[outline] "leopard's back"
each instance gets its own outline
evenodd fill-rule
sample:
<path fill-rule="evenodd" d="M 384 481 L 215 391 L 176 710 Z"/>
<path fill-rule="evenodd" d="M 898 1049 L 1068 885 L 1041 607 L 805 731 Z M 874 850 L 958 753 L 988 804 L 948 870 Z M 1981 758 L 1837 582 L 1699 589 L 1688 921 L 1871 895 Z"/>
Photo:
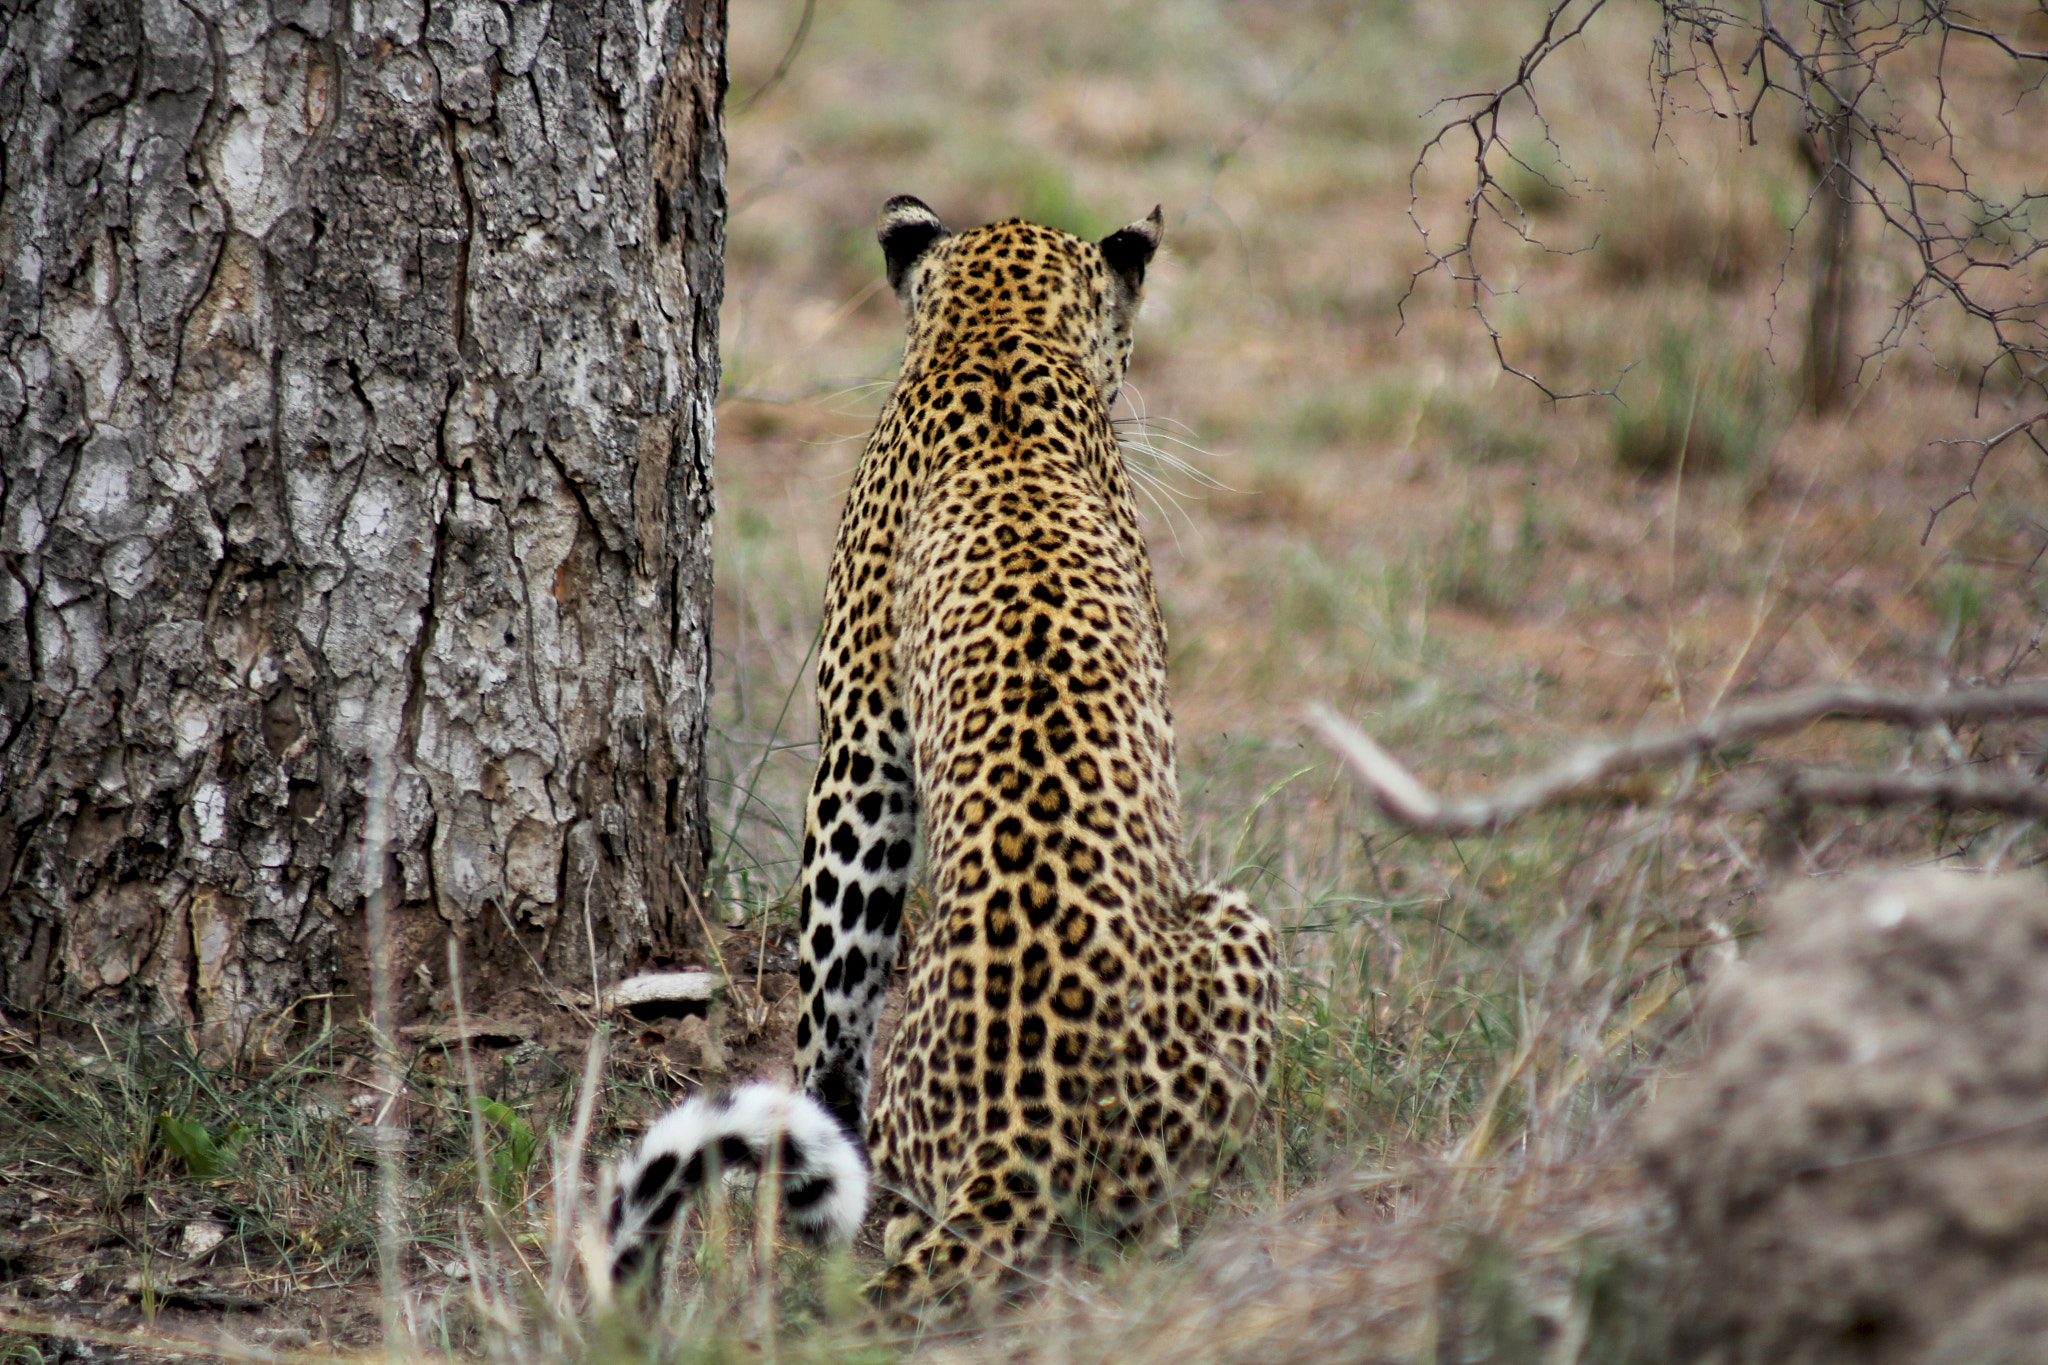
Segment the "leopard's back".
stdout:
<path fill-rule="evenodd" d="M 918 242 L 890 264 L 911 321 L 904 369 L 867 450 L 843 519 L 824 636 L 820 727 L 847 743 L 858 729 L 906 774 L 908 792 L 838 788 L 831 742 L 816 803 L 833 819 L 860 802 L 885 815 L 900 805 L 922 821 L 935 912 L 911 954 L 903 1018 L 882 1066 L 868 1131 L 877 1171 L 897 1191 L 884 1293 L 925 1290 L 987 1264 L 1018 1265 L 1088 1228 L 1126 1228 L 1152 1217 L 1247 1126 L 1268 1065 L 1275 947 L 1270 929 L 1234 892 L 1192 892 L 1183 851 L 1161 614 L 1109 408 L 1128 362 L 1131 324 L 1158 217 L 1095 244 L 1018 220 L 950 236 L 915 202 L 891 207 Z M 813 966 L 807 1075 L 832 1062 L 831 1021 L 857 1045 L 861 1023 L 827 949 Z M 861 990 L 870 988 L 878 953 L 860 944 L 858 974 Z M 842 925 L 849 868 L 820 863 L 840 889 Z M 815 924 L 828 922 L 814 877 L 809 911 Z M 858 828 L 839 847 L 873 849 L 876 841 Z"/>
<path fill-rule="evenodd" d="M 820 761 L 808 798 L 802 856 L 797 1095 L 766 1084 L 683 1105 L 620 1167 L 612 1237 L 622 1267 L 719 1164 L 783 1171 L 783 1203 L 797 1227 L 848 1238 L 873 1182 L 888 1198 L 887 1265 L 869 1289 L 884 1304 L 934 1300 L 965 1279 L 1024 1269 L 1095 1233 L 1153 1229 L 1171 1237 L 1173 1197 L 1214 1170 L 1249 1128 L 1270 1067 L 1279 950 L 1272 929 L 1238 891 L 1191 887 L 1183 846 L 1162 615 L 1109 409 L 1125 374 L 1143 276 L 1161 235 L 1159 212 L 1096 243 L 1016 220 L 952 234 L 916 199 L 887 205 L 878 234 L 910 326 L 903 367 L 854 475 L 828 576 L 818 662 Z M 869 1097 L 873 1045 L 898 944 L 920 823 L 934 907 L 909 955 L 903 1014 Z"/>

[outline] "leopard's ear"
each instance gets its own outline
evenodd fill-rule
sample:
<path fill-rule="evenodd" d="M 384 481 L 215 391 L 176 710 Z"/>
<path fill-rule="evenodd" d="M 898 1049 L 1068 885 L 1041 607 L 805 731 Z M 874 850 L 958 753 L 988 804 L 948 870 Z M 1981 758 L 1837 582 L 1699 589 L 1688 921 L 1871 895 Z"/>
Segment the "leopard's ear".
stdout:
<path fill-rule="evenodd" d="M 904 283 L 910 269 L 932 244 L 948 235 L 948 231 L 933 210 L 913 196 L 899 195 L 886 202 L 878 221 L 877 236 L 885 256 L 887 278 L 891 288 L 901 295 Z"/>
<path fill-rule="evenodd" d="M 1150 215 L 1109 235 L 1098 244 L 1107 263 L 1134 295 L 1142 286 L 1146 268 L 1163 238 L 1163 212 L 1156 205 Z"/>

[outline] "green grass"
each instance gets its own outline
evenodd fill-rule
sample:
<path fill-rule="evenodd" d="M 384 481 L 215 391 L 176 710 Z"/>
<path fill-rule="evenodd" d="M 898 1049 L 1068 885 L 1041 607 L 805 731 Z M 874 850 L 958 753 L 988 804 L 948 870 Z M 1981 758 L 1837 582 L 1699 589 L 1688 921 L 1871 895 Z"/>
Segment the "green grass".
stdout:
<path fill-rule="evenodd" d="M 325 1091 L 337 1050 L 330 1035 L 313 1040 L 279 1062 L 201 1052 L 181 1032 L 98 1034 L 96 1046 L 44 1048 L 34 1066 L 0 1069 L 0 1164 L 43 1170 L 83 1198 L 107 1245 L 133 1254 L 159 1246 L 169 1225 L 157 1196 L 177 1207 L 206 1207 L 226 1225 L 227 1241 L 216 1255 L 261 1261 L 286 1275 L 355 1275 L 375 1259 L 370 1182 L 359 1150 L 350 1147 L 345 1109 Z"/>
<path fill-rule="evenodd" d="M 1750 470 L 1767 454 L 1786 404 L 1777 388 L 1782 379 L 1750 353 L 1720 349 L 1676 328 L 1662 331 L 1643 378 L 1623 385 L 1623 402 L 1612 418 L 1614 460 L 1625 469 L 1663 476 L 1677 471 L 1707 475 Z"/>

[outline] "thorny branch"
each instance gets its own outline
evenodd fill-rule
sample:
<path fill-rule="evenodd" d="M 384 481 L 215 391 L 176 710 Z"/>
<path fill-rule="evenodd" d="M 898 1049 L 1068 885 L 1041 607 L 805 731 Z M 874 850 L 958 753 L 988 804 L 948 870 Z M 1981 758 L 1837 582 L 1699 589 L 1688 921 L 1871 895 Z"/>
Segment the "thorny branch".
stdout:
<path fill-rule="evenodd" d="M 1691 80 L 1717 116 L 1732 119 L 1754 146 L 1765 108 L 1787 107 L 1820 145 L 1863 149 L 1863 155 L 1832 159 L 1819 185 L 1845 184 L 1855 203 L 1873 212 L 1910 263 L 1887 325 L 1861 363 L 1879 363 L 1944 302 L 1976 324 L 1987 343 L 1973 364 L 1979 393 L 2001 372 L 2022 390 L 2048 394 L 2048 306 L 2043 306 L 2041 265 L 2048 260 L 2048 190 L 2029 186 L 2003 197 L 1988 190 L 1972 167 L 1966 119 L 2041 119 L 2048 54 L 1949 6 L 1897 0 L 1734 0 L 1660 0 L 1661 24 L 1651 65 L 1661 127 L 1673 82 Z M 1444 101 L 1457 110 L 1422 147 L 1410 172 L 1410 215 L 1423 239 L 1426 263 L 1410 277 L 1409 296 L 1424 277 L 1440 271 L 1466 291 L 1504 370 L 1527 380 L 1548 398 L 1570 397 L 1511 363 L 1487 304 L 1497 294 L 1481 261 L 1486 240 L 1497 231 L 1513 242 L 1535 244 L 1528 214 L 1496 176 L 1510 164 L 1542 177 L 1518 156 L 1510 139 L 1533 130 L 1547 148 L 1558 150 L 1536 94 L 1538 69 L 1585 29 L 1605 0 L 1553 0 L 1538 34 L 1502 87 Z M 1470 141 L 1471 185 L 1448 242 L 1423 221 L 1421 180 L 1434 153 Z M 1987 59 L 2010 79 L 2003 86 L 1985 75 Z"/>
<path fill-rule="evenodd" d="M 1709 715 L 1691 725 L 1582 746 L 1535 774 L 1502 783 L 1486 795 L 1440 798 L 1375 741 L 1326 706 L 1311 707 L 1307 719 L 1389 818 L 1415 832 L 1442 835 L 1490 832 L 1535 811 L 1560 805 L 1618 800 L 1614 779 L 1645 769 L 1705 755 L 1733 744 L 1788 733 L 1831 718 L 1920 727 L 2048 717 L 2048 681 L 2030 681 L 2002 687 L 1948 692 L 1914 692 L 1850 685 L 1803 690 Z M 1788 799 L 1814 805 L 1893 805 L 1931 802 L 1958 810 L 1983 810 L 2048 819 L 2048 790 L 2034 773 L 1961 771 L 1936 774 L 1843 772 L 1794 766 L 1708 795 L 1712 803 L 1737 810 L 1754 810 Z"/>
<path fill-rule="evenodd" d="M 1976 497 L 1976 481 L 1993 451 L 2013 437 L 2023 434 L 2044 457 L 2048 457 L 2048 445 L 2043 442 L 2040 429 L 2048 424 L 2048 408 L 2010 425 L 1990 437 L 1979 440 L 1947 440 L 1936 443 L 1957 448 L 1971 446 L 1977 447 L 1976 459 L 1962 485 L 1955 493 L 1930 510 L 1920 543 L 1925 546 L 1941 514 L 1956 503 Z"/>
<path fill-rule="evenodd" d="M 1561 47 L 1578 37 L 1607 0 L 1554 0 L 1538 39 L 1520 59 L 1514 78 L 1497 89 L 1449 97 L 1437 106 L 1470 106 L 1470 111 L 1443 124 L 1422 148 L 1409 172 L 1409 217 L 1423 240 L 1426 263 L 1411 273 L 1409 286 L 1396 307 L 1405 321 L 1407 303 L 1425 277 L 1442 270 L 1456 286 L 1470 290 L 1470 306 L 1486 332 L 1500 368 L 1530 383 L 1549 401 L 1612 395 L 1613 389 L 1561 393 L 1508 359 L 1501 333 L 1487 307 L 1495 292 L 1477 258 L 1482 231 L 1489 221 L 1507 228 L 1519 242 L 1543 246 L 1531 232 L 1528 212 L 1494 173 L 1496 159 L 1515 165 L 1549 184 L 1548 176 L 1517 156 L 1503 137 L 1503 124 L 1524 107 L 1540 129 L 1544 146 L 1559 150 L 1537 101 L 1533 81 L 1539 67 Z M 1468 136 L 1472 145 L 1473 189 L 1463 202 L 1461 229 L 1441 250 L 1420 211 L 1420 181 L 1432 152 L 1456 138 L 1461 142 Z"/>

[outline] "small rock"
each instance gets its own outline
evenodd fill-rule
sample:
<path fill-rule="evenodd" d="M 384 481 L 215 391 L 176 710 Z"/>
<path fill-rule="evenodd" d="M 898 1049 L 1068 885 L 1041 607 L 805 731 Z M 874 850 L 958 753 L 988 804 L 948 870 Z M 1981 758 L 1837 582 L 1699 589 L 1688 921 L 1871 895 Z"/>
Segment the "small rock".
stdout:
<path fill-rule="evenodd" d="M 622 982 L 604 994 L 604 1007 L 608 1010 L 626 1009 L 643 1022 L 655 1019 L 706 1013 L 717 992 L 719 979 L 708 970 L 641 974 Z"/>
<path fill-rule="evenodd" d="M 226 1239 L 228 1229 L 221 1221 L 210 1217 L 201 1217 L 188 1222 L 182 1230 L 179 1246 L 179 1253 L 188 1260 L 196 1260 L 205 1255 Z"/>

